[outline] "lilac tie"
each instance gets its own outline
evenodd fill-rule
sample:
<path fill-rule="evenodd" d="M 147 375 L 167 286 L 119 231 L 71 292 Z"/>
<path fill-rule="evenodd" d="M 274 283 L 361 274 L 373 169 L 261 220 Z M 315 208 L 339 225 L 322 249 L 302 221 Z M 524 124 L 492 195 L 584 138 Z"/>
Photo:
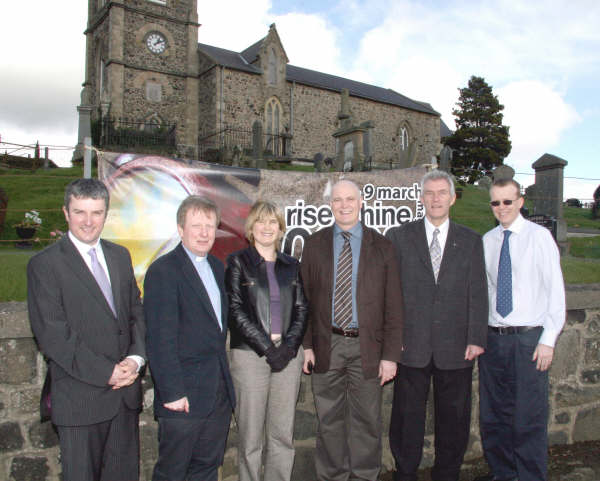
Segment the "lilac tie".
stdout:
<path fill-rule="evenodd" d="M 95 248 L 91 248 L 88 253 L 91 258 L 92 273 L 112 311 L 116 316 L 112 291 L 108 278 L 105 271 L 102 266 L 99 262 L 97 256 Z"/>

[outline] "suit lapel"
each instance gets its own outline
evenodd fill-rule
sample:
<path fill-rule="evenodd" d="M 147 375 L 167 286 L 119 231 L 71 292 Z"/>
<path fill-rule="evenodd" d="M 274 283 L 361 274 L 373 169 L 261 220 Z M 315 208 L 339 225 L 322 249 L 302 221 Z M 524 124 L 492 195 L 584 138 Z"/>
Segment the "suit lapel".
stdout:
<path fill-rule="evenodd" d="M 218 320 L 214 311 L 209 295 L 195 267 L 181 243 L 175 249 L 181 265 L 183 274 L 189 284 L 197 294 L 200 301 L 212 318 L 217 329 L 219 328 Z"/>
<path fill-rule="evenodd" d="M 459 257 L 456 252 L 458 245 L 457 241 L 459 236 L 458 237 L 458 232 L 454 223 L 450 220 L 448 234 L 446 240 L 439 272 L 438 277 L 438 283 L 443 277 L 445 272 L 452 269 L 452 266 L 455 261 L 459 260 Z"/>
<path fill-rule="evenodd" d="M 222 331 L 225 332 L 227 331 L 228 305 L 227 299 L 227 295 L 224 288 L 224 284 L 223 271 L 217 259 L 209 254 L 208 259 L 220 293 L 221 307 L 221 313 Z"/>
<path fill-rule="evenodd" d="M 65 264 L 74 274 L 85 287 L 89 290 L 91 297 L 95 299 L 107 312 L 110 316 L 114 318 L 114 314 L 96 281 L 87 265 L 76 248 L 66 235 L 61 241 L 61 250 L 65 259 Z"/>
<path fill-rule="evenodd" d="M 331 225 L 323 237 L 323 244 L 320 248 L 321 254 L 324 260 L 323 264 L 324 266 L 322 273 L 324 280 L 319 284 L 327 286 L 327 297 L 331 302 L 333 298 L 333 274 L 334 268 L 333 264 L 334 260 L 333 247 L 333 235 L 334 229 Z"/>
<path fill-rule="evenodd" d="M 412 238 L 413 242 L 416 251 L 420 259 L 431 275 L 432 279 L 434 278 L 433 270 L 425 228 L 424 219 L 419 219 L 421 220 L 416 221 L 415 227 L 418 234 Z"/>

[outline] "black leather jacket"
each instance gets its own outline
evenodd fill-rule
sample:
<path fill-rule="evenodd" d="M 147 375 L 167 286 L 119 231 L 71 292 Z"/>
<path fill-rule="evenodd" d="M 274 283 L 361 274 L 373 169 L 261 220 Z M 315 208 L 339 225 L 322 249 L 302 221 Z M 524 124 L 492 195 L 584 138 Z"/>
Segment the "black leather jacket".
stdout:
<path fill-rule="evenodd" d="M 256 351 L 259 356 L 263 356 L 266 350 L 273 345 L 270 337 L 271 329 L 269 286 L 265 261 L 254 247 L 249 247 L 228 256 L 225 283 L 229 299 L 229 307 L 230 347 Z M 306 329 L 307 303 L 304 293 L 298 261 L 291 256 L 278 252 L 275 265 L 275 273 L 280 289 L 280 296 L 282 331 L 282 341 L 296 352 L 301 343 Z"/>

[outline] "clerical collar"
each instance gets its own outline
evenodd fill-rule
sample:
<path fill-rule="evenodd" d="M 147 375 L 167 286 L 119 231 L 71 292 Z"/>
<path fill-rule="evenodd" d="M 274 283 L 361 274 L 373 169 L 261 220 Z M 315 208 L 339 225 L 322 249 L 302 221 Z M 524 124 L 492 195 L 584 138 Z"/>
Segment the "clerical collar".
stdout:
<path fill-rule="evenodd" d="M 201 262 L 206 260 L 208 256 L 198 256 L 190 251 L 182 242 L 182 246 L 192 262 Z"/>

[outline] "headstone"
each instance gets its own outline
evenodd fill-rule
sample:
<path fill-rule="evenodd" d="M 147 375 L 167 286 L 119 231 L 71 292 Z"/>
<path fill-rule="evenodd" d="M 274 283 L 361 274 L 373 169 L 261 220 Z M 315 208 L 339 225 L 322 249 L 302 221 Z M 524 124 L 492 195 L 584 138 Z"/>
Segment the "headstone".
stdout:
<path fill-rule="evenodd" d="M 593 195 L 594 200 L 592 208 L 592 215 L 594 219 L 600 217 L 600 186 L 598 186 Z"/>
<path fill-rule="evenodd" d="M 493 181 L 504 180 L 508 180 L 513 179 L 515 174 L 515 170 L 511 167 L 507 165 L 502 164 L 495 169 L 493 173 Z"/>
<path fill-rule="evenodd" d="M 354 145 L 352 141 L 349 141 L 344 144 L 343 163 L 342 172 L 348 172 L 352 170 L 352 166 L 354 157 Z"/>
<path fill-rule="evenodd" d="M 451 172 L 452 153 L 452 149 L 448 146 L 444 146 L 441 150 L 439 157 L 439 169 L 449 173 Z"/>
<path fill-rule="evenodd" d="M 0 234 L 2 233 L 4 226 L 6 216 L 8 201 L 8 196 L 6 192 L 3 188 L 0 187 Z"/>
<path fill-rule="evenodd" d="M 324 158 L 322 153 L 318 153 L 314 155 L 313 159 L 314 167 L 317 173 L 318 172 L 323 172 L 324 170 Z"/>
<path fill-rule="evenodd" d="M 479 187 L 484 190 L 489 190 L 491 186 L 492 182 L 492 178 L 488 176 L 484 176 L 478 180 L 478 187 Z"/>
<path fill-rule="evenodd" d="M 535 171 L 536 195 L 534 201 L 534 213 L 553 217 L 557 219 L 557 234 L 556 239 L 558 243 L 566 242 L 566 223 L 563 217 L 563 197 L 564 169 L 568 162 L 556 156 L 546 153 L 531 165 Z"/>

